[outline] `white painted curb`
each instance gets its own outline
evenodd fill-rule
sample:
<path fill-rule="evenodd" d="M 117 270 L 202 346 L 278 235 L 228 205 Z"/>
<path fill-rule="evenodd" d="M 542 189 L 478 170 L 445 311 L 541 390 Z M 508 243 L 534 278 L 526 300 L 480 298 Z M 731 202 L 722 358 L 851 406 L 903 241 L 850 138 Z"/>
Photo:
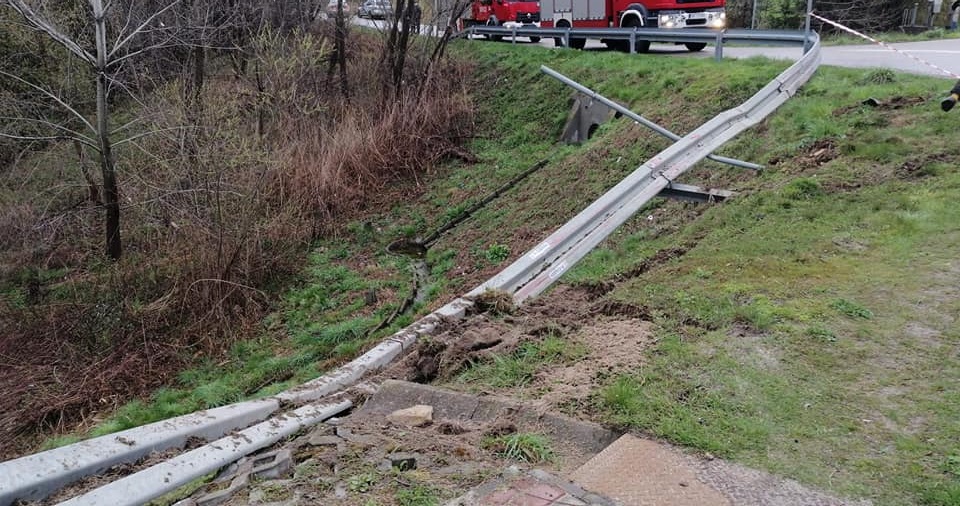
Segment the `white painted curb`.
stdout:
<path fill-rule="evenodd" d="M 209 440 L 264 419 L 279 408 L 279 402 L 273 398 L 245 402 L 194 413 L 99 437 L 43 452 L 0 463 L 0 505 L 7 506 L 18 500 L 40 500 L 67 484 L 87 476 L 100 473 L 117 464 L 132 462 L 154 451 L 160 451 L 175 447 L 182 447 L 189 439 L 194 437 Z"/>
<path fill-rule="evenodd" d="M 64 506 L 109 506 L 141 505 L 219 469 L 244 456 L 273 444 L 305 427 L 317 424 L 353 406 L 352 402 L 348 400 L 333 404 L 310 405 L 279 415 L 257 425 L 218 440 L 63 502 Z"/>
<path fill-rule="evenodd" d="M 458 298 L 396 333 L 361 356 L 331 373 L 280 393 L 274 397 L 285 402 L 300 403 L 315 400 L 339 391 L 348 386 L 353 384 L 368 373 L 378 370 L 388 364 L 416 342 L 419 336 L 430 334 L 444 318 L 461 318 L 473 303 L 465 299 Z"/>

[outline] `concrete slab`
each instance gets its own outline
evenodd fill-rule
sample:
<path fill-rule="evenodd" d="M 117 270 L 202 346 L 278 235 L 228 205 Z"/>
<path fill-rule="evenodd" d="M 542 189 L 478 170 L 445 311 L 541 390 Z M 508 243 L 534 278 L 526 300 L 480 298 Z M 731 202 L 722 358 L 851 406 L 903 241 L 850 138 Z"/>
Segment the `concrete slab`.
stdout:
<path fill-rule="evenodd" d="M 521 404 L 502 399 L 469 395 L 420 384 L 394 380 L 387 380 L 356 414 L 362 416 L 366 413 L 380 415 L 386 415 L 398 410 L 417 405 L 428 405 L 433 407 L 433 417 L 435 421 L 450 420 L 485 422 L 508 418 L 521 422 L 541 425 L 548 436 L 576 445 L 589 454 L 597 453 L 616 440 L 619 434 L 595 424 L 571 419 L 560 415 L 534 412 Z"/>
<path fill-rule="evenodd" d="M 541 470 L 534 469 L 524 472 L 511 468 L 496 480 L 484 484 L 456 499 L 445 504 L 447 506 L 616 506 L 610 499 L 587 491 L 574 483 Z"/>
<path fill-rule="evenodd" d="M 586 488 L 608 495 L 619 503 L 627 505 L 690 506 L 708 505 L 731 506 L 731 502 L 720 493 L 698 480 L 696 470 L 683 455 L 663 445 L 628 435 L 624 435 L 572 474 L 572 479 Z"/>
<path fill-rule="evenodd" d="M 585 488 L 606 495 L 621 505 L 694 506 L 706 505 L 741 506 L 827 506 L 870 505 L 870 501 L 846 501 L 803 486 L 799 483 L 718 459 L 709 460 L 695 457 L 669 445 L 625 435 L 573 473 L 571 478 Z"/>

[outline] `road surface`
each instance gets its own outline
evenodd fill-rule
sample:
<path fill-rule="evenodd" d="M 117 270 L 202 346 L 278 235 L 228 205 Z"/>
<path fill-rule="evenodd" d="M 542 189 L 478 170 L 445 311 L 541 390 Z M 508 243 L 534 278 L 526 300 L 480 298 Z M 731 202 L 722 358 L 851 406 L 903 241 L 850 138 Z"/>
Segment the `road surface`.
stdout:
<path fill-rule="evenodd" d="M 886 68 L 899 71 L 951 78 L 951 76 L 904 55 L 875 44 L 859 45 L 825 46 L 821 47 L 822 64 L 855 68 Z M 890 44 L 895 48 L 929 62 L 954 74 L 955 78 L 960 78 L 960 39 L 945 39 L 941 40 Z M 777 47 L 724 47 L 724 57 L 740 58 L 759 55 L 775 58 L 797 60 L 803 51 L 799 48 Z"/>

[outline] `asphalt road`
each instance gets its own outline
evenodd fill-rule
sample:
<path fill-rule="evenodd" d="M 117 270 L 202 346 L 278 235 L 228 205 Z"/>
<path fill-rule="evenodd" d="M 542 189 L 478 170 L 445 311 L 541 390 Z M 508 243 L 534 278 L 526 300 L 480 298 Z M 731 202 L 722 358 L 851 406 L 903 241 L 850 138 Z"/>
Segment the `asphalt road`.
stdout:
<path fill-rule="evenodd" d="M 948 74 L 916 61 L 908 56 L 875 44 L 864 45 L 826 46 L 821 47 L 822 64 L 855 68 L 887 68 L 893 70 L 951 78 Z M 960 39 L 945 39 L 941 40 L 890 44 L 895 48 L 933 64 L 952 73 L 954 79 L 960 78 Z M 724 47 L 724 57 L 740 58 L 761 55 L 773 58 L 797 60 L 803 52 L 800 48 L 779 47 Z M 711 47 L 704 51 L 713 51 Z"/>

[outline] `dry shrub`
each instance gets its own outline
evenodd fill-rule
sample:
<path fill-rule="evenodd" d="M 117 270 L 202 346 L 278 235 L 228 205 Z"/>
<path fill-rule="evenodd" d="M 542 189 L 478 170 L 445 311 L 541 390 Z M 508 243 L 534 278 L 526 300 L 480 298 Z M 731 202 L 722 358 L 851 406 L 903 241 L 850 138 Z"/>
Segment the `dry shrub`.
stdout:
<path fill-rule="evenodd" d="M 467 136 L 471 125 L 470 105 L 463 94 L 453 94 L 437 89 L 420 96 L 403 98 L 399 101 L 385 104 L 384 110 L 376 115 L 357 109 L 345 113 L 336 130 L 326 134 L 317 127 L 304 126 L 282 154 L 285 171 L 278 178 L 277 188 L 293 198 L 301 206 L 328 218 L 341 211 L 352 211 L 363 204 L 366 198 L 395 180 L 413 178 L 441 159 L 452 156 L 467 156 L 458 141 Z"/>
<path fill-rule="evenodd" d="M 271 187 L 279 198 L 292 199 L 294 204 L 322 220 L 330 221 L 341 213 L 353 211 L 365 205 L 368 198 L 396 180 L 415 178 L 444 158 L 452 157 L 471 158 L 462 146 L 473 130 L 472 104 L 465 84 L 468 70 L 462 63 L 430 60 L 432 39 L 422 38 L 410 50 L 407 61 L 405 88 L 398 93 L 390 83 L 391 78 L 382 61 L 387 41 L 380 35 L 351 38 L 355 44 L 348 49 L 349 72 L 348 79 L 349 99 L 343 99 L 337 73 L 327 74 L 329 67 L 325 65 L 315 70 L 326 74 L 307 76 L 298 73 L 297 78 L 320 84 L 312 88 L 325 96 L 319 99 L 306 99 L 307 103 L 325 103 L 308 115 L 302 110 L 292 111 L 274 124 L 270 136 L 272 143 L 285 147 L 278 152 L 278 166 L 283 169 L 275 172 Z M 318 37 L 329 40 L 329 28 L 322 25 Z"/>
<path fill-rule="evenodd" d="M 276 296 L 265 290 L 297 271 L 309 244 L 321 231 L 335 229 L 375 193 L 396 180 L 415 178 L 445 156 L 468 156 L 460 143 L 470 135 L 473 121 L 462 68 L 449 62 L 425 62 L 426 49 L 410 56 L 410 87 L 397 96 L 375 68 L 381 41 L 377 37 L 351 36 L 348 77 L 356 84 L 349 103 L 344 102 L 337 78 L 328 74 L 329 45 L 322 31 L 316 34 L 265 35 L 257 44 L 246 76 L 209 76 L 200 102 L 194 102 L 187 87 L 178 80 L 155 87 L 139 115 L 158 132 L 118 150 L 125 251 L 123 260 L 110 264 L 102 258 L 102 208 L 83 200 L 88 190 L 66 148 L 60 150 L 59 177 L 23 164 L 12 169 L 0 192 L 0 377 L 0 459 L 21 452 L 33 431 L 66 428 L 168 382 L 178 370 L 199 358 L 221 355 L 237 338 L 248 336 Z M 51 181 L 60 179 L 64 190 L 51 193 Z"/>

